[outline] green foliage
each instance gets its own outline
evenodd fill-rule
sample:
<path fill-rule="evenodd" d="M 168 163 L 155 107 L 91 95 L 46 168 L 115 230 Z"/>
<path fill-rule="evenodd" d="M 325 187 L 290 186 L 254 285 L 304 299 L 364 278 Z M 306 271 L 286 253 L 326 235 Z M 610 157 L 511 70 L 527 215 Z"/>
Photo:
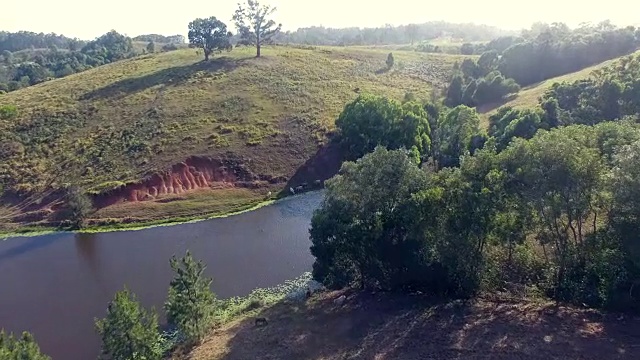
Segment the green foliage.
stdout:
<path fill-rule="evenodd" d="M 450 107 L 454 107 L 463 104 L 463 90 L 464 82 L 463 78 L 461 74 L 455 74 L 452 79 L 448 87 L 446 96 L 445 101 L 445 105 Z"/>
<path fill-rule="evenodd" d="M 198 47 L 204 50 L 205 61 L 208 61 L 210 55 L 216 51 L 231 50 L 230 38 L 232 34 L 228 32 L 226 24 L 214 17 L 209 17 L 211 18 L 203 19 L 199 18 L 189 23 L 189 28 L 188 37 L 190 46 Z"/>
<path fill-rule="evenodd" d="M 356 283 L 363 287 L 391 289 L 409 286 L 420 280 L 423 270 L 420 237 L 412 228 L 415 214 L 411 195 L 426 184 L 425 174 L 400 150 L 390 151 L 378 146 L 373 153 L 366 155 L 356 162 L 345 162 L 338 175 L 326 183 L 327 192 L 321 208 L 314 213 L 310 230 L 312 242 L 311 252 L 316 258 L 313 268 L 314 278 L 333 288 Z"/>
<path fill-rule="evenodd" d="M 0 108 L 0 120 L 9 120 L 17 116 L 18 112 L 17 107 L 12 105 L 1 105 Z"/>
<path fill-rule="evenodd" d="M 271 42 L 274 37 L 280 32 L 282 25 L 276 25 L 275 21 L 269 18 L 277 9 L 268 5 L 262 5 L 256 0 L 247 0 L 245 5 L 238 3 L 238 8 L 234 14 L 233 19 L 241 37 L 241 43 L 246 45 L 255 44 L 257 49 L 257 57 L 261 57 L 261 48 L 262 44 Z"/>
<path fill-rule="evenodd" d="M 96 328 L 102 339 L 102 350 L 105 359 L 122 360 L 146 360 L 161 359 L 162 355 L 161 337 L 158 328 L 157 316 L 153 310 L 149 312 L 142 308 L 136 299 L 135 295 L 125 289 L 116 293 L 113 300 L 109 304 L 105 318 L 96 320 Z"/>
<path fill-rule="evenodd" d="M 477 106 L 491 103 L 499 101 L 508 95 L 520 91 L 520 86 L 512 79 L 506 78 L 497 70 L 498 56 L 495 51 L 485 52 L 477 61 L 470 59 L 465 59 L 460 67 L 460 73 L 454 75 L 451 80 L 444 103 L 451 107 L 463 104 L 469 106 Z"/>
<path fill-rule="evenodd" d="M 425 112 L 418 104 L 409 102 L 404 104 L 382 97 L 367 95 L 361 95 L 346 106 L 336 121 L 336 125 L 340 132 L 341 140 L 347 149 L 349 159 L 356 159 L 373 150 L 379 145 L 394 149 L 404 148 L 408 150 L 415 149 L 423 157 L 429 154 L 431 145 L 429 121 Z"/>
<path fill-rule="evenodd" d="M 617 28 L 613 26 L 609 26 L 585 24 L 573 30 L 569 30 L 565 24 L 559 23 L 549 24 L 538 24 L 520 41 L 503 50 L 498 69 L 506 77 L 515 79 L 520 85 L 528 85 L 563 74 L 569 73 L 600 62 L 633 52 L 640 45 L 640 40 L 636 35 L 634 27 Z"/>
<path fill-rule="evenodd" d="M 93 205 L 91 200 L 83 190 L 76 187 L 72 187 L 67 190 L 66 201 L 66 205 L 67 207 L 65 217 L 71 224 L 73 228 L 78 229 L 83 227 L 88 216 L 93 210 Z"/>
<path fill-rule="evenodd" d="M 463 105 L 451 109 L 445 116 L 440 117 L 436 127 L 433 132 L 433 156 L 440 167 L 449 167 L 458 166 L 460 157 L 464 155 L 472 153 L 483 144 L 482 139 L 483 135 L 479 128 L 480 122 L 477 112 L 473 109 Z"/>
<path fill-rule="evenodd" d="M 629 121 L 602 123 L 594 126 L 572 125 L 550 130 L 537 130 L 545 114 L 541 111 L 519 111 L 503 110 L 493 125 L 504 139 L 490 138 L 483 148 L 470 155 L 463 155 L 458 168 L 446 168 L 427 175 L 413 172 L 411 162 L 402 153 L 379 149 L 354 163 L 346 163 L 338 176 L 327 182 L 327 196 L 311 222 L 312 252 L 316 258 L 314 277 L 330 286 L 339 287 L 357 283 L 366 287 L 386 289 L 418 288 L 430 292 L 460 296 L 471 295 L 480 289 L 515 291 L 522 294 L 545 294 L 554 299 L 597 307 L 624 309 L 638 309 L 636 284 L 640 284 L 639 208 L 635 200 L 640 194 L 640 127 Z M 452 126 L 452 135 L 437 134 L 451 124 L 475 124 L 477 120 L 463 120 L 474 115 L 472 109 L 461 106 L 438 118 L 439 127 L 435 130 L 434 157 L 438 157 L 438 149 L 460 148 L 443 142 L 464 133 L 459 139 L 467 139 L 474 132 Z"/>
<path fill-rule="evenodd" d="M 474 52 L 474 45 L 470 43 L 465 43 L 461 46 L 460 50 L 461 54 L 466 55 L 472 55 Z"/>
<path fill-rule="evenodd" d="M 393 67 L 394 63 L 395 62 L 394 57 L 392 53 L 389 53 L 387 57 L 386 64 L 388 69 L 391 69 Z"/>
<path fill-rule="evenodd" d="M 155 42 L 151 41 L 147 44 L 146 49 L 147 53 L 154 53 L 155 51 Z"/>
<path fill-rule="evenodd" d="M 640 113 L 640 92 L 637 79 L 640 75 L 640 55 L 624 57 L 616 63 L 593 72 L 590 79 L 577 81 L 572 83 L 556 83 L 543 96 L 541 104 L 547 112 L 555 111 L 558 124 L 586 124 L 590 125 L 605 121 L 618 119 L 626 115 L 634 115 Z"/>
<path fill-rule="evenodd" d="M 453 38 L 469 42 L 488 41 L 502 35 L 508 35 L 506 31 L 491 26 L 468 23 L 452 23 L 441 21 L 431 21 L 425 23 L 396 26 L 387 25 L 374 28 L 361 28 L 357 27 L 341 28 L 330 28 L 322 26 L 304 27 L 293 31 L 281 32 L 277 37 L 278 42 L 285 43 L 323 45 L 341 46 L 397 44 L 413 44 L 417 41 L 416 51 L 425 52 L 443 52 L 444 46 L 428 44 L 428 40 L 439 40 L 444 34 L 448 34 Z M 459 53 L 460 45 L 455 44 L 456 51 L 450 53 Z"/>
<path fill-rule="evenodd" d="M 167 300 L 164 307 L 167 313 L 167 320 L 176 326 L 190 343 L 199 343 L 212 326 L 215 319 L 213 315 L 216 301 L 215 295 L 210 288 L 212 279 L 203 277 L 206 266 L 200 261 L 196 262 L 188 251 L 186 255 L 179 259 L 174 256 L 170 262 L 171 267 L 175 273 L 175 278 L 171 281 Z"/>
<path fill-rule="evenodd" d="M 27 332 L 23 332 L 21 338 L 16 338 L 12 333 L 6 334 L 3 329 L 0 333 L 0 359 L 7 360 L 49 360 L 51 358 L 41 353 L 39 347 L 31 334 Z"/>
<path fill-rule="evenodd" d="M 0 33 L 0 49 L 5 46 L 10 49 L 29 49 L 12 54 L 7 50 L 3 52 L 3 60 L 8 66 L 0 70 L 0 84 L 9 91 L 13 91 L 54 78 L 66 76 L 108 63 L 130 57 L 135 55 L 131 39 L 114 31 L 112 31 L 92 41 L 85 43 L 75 39 L 71 39 L 53 34 L 37 34 L 25 32 L 11 33 Z M 32 50 L 30 44 L 40 49 Z M 5 35 L 4 45 L 2 39 Z"/>

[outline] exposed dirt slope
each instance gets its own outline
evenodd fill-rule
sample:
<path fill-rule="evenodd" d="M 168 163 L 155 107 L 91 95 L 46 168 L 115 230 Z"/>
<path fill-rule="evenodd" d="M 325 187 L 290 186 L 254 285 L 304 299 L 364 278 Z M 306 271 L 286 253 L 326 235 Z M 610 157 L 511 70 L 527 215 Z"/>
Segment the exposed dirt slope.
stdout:
<path fill-rule="evenodd" d="M 471 303 L 430 304 L 418 297 L 390 295 L 350 295 L 343 306 L 337 306 L 333 300 L 340 294 L 335 292 L 316 296 L 305 303 L 280 304 L 259 314 L 269 320 L 268 326 L 255 327 L 253 317 L 232 323 L 216 332 L 202 345 L 180 359 L 204 360 L 223 359 L 484 359 L 640 359 L 640 319 L 631 317 L 539 303 L 478 301 Z"/>
<path fill-rule="evenodd" d="M 388 51 L 377 49 L 317 47 L 271 47 L 264 49 L 262 58 L 256 59 L 252 48 L 237 48 L 206 63 L 191 49 L 142 56 L 110 64 L 6 94 L 0 96 L 0 105 L 17 106 L 17 115 L 0 118 L 0 191 L 6 194 L 0 200 L 5 208 L 0 214 L 4 224 L 17 220 L 10 214 L 22 215 L 23 202 L 31 200 L 45 208 L 53 207 L 42 202 L 43 194 L 69 184 L 81 186 L 94 194 L 103 194 L 131 183 L 137 189 L 142 181 L 174 183 L 174 179 L 153 176 L 173 172 L 194 156 L 229 160 L 255 175 L 278 180 L 282 188 L 302 165 L 312 159 L 334 128 L 334 121 L 346 103 L 364 91 L 401 99 L 410 91 L 419 99 L 427 99 L 433 88 L 445 85 L 454 62 L 462 60 L 461 56 L 394 51 L 396 62 L 392 70 L 384 69 Z M 123 198 L 152 200 L 164 191 L 139 189 Z M 173 216 L 170 209 L 161 212 L 163 217 Z M 199 207 L 194 212 L 206 210 Z"/>

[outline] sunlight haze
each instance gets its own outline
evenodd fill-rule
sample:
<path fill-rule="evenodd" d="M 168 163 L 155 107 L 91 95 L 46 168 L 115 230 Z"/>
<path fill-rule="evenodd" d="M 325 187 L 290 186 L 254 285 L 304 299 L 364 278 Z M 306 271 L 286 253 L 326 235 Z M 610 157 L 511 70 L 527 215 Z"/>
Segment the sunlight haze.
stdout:
<path fill-rule="evenodd" d="M 629 7 L 631 2 L 624 0 L 612 0 L 605 3 L 596 2 L 543 0 L 525 3 L 500 0 L 475 1 L 469 0 L 435 2 L 403 0 L 376 2 L 361 0 L 333 0 L 313 1 L 291 0 L 262 1 L 279 7 L 274 20 L 283 23 L 283 30 L 294 30 L 301 27 L 322 25 L 326 27 L 375 27 L 387 24 L 396 25 L 433 21 L 468 22 L 491 25 L 514 30 L 527 28 L 534 22 L 564 22 L 573 27 L 582 22 L 597 22 L 607 19 L 618 25 L 632 25 L 639 22 Z M 8 0 L 2 7 L 0 14 L 0 30 L 13 31 L 25 30 L 46 33 L 53 32 L 83 39 L 92 39 L 112 29 L 130 36 L 153 33 L 166 35 L 179 34 L 186 35 L 187 24 L 196 17 L 215 16 L 226 23 L 233 30 L 231 17 L 238 4 L 235 0 L 210 1 L 162 2 L 146 0 L 114 0 L 108 3 L 73 0 L 46 0 L 24 1 Z"/>

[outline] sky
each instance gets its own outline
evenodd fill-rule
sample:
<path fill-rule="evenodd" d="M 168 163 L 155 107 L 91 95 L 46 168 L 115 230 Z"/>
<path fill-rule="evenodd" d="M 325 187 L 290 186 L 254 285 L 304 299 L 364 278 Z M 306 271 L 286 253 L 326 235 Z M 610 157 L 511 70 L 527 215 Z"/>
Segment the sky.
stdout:
<path fill-rule="evenodd" d="M 275 5 L 278 9 L 273 19 L 283 24 L 283 30 L 294 30 L 300 27 L 314 26 L 337 27 L 372 27 L 433 21 L 466 22 L 492 25 L 511 30 L 527 28 L 534 22 L 564 22 L 572 27 L 584 22 L 597 22 L 607 19 L 618 25 L 640 25 L 636 10 L 632 4 L 638 0 L 611 0 L 603 1 L 573 0 L 531 0 L 525 1 L 503 0 L 325 0 L 262 0 L 261 3 Z M 86 40 L 92 39 L 113 29 L 130 36 L 153 33 L 168 35 L 179 34 L 186 35 L 188 23 L 195 18 L 214 16 L 226 23 L 233 30 L 231 18 L 239 0 L 188 0 L 182 1 L 142 0 L 112 0 L 106 1 L 84 0 L 0 0 L 0 30 L 11 31 L 27 30 L 37 32 L 52 32 Z"/>

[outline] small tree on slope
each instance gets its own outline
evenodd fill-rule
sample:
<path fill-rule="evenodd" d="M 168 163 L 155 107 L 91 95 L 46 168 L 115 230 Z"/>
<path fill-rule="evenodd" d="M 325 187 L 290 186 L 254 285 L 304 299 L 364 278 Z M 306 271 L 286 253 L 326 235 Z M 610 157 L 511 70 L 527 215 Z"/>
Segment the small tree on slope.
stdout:
<path fill-rule="evenodd" d="M 175 273 L 175 277 L 171 282 L 165 307 L 168 321 L 176 326 L 186 338 L 188 342 L 197 343 L 201 340 L 213 324 L 213 313 L 215 302 L 215 295 L 210 288 L 212 279 L 203 277 L 206 266 L 200 261 L 196 262 L 188 251 L 183 258 L 178 259 L 174 256 L 170 261 L 171 267 Z"/>
<path fill-rule="evenodd" d="M 277 8 L 266 5 L 260 5 L 259 1 L 251 0 L 247 0 L 246 5 L 239 4 L 233 18 L 241 36 L 241 43 L 246 44 L 255 44 L 257 49 L 257 57 L 261 57 L 261 45 L 270 41 L 281 29 L 282 24 L 276 25 L 275 21 L 267 18 L 275 12 Z"/>
<path fill-rule="evenodd" d="M 106 359 L 121 360 L 159 360 L 162 356 L 161 338 L 158 328 L 157 316 L 153 310 L 149 312 L 142 308 L 136 300 L 136 296 L 125 289 L 116 293 L 114 298 L 108 306 L 107 315 L 104 319 L 96 320 L 96 328 L 102 339 L 102 349 Z"/>
<path fill-rule="evenodd" d="M 190 46 L 202 48 L 205 56 L 205 61 L 209 61 L 209 56 L 215 51 L 221 51 L 225 49 L 231 49 L 230 41 L 231 33 L 227 31 L 227 26 L 215 17 L 210 17 L 206 19 L 197 18 L 189 24 L 189 30 L 188 37 Z"/>

